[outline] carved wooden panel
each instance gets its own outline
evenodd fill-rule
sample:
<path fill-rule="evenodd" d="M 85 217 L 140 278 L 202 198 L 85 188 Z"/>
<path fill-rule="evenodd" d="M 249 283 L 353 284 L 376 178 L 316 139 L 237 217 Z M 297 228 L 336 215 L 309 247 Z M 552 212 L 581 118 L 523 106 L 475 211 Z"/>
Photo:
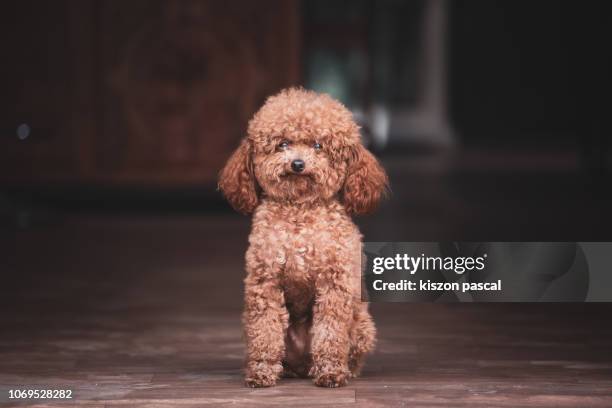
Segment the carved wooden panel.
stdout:
<path fill-rule="evenodd" d="M 100 172 L 126 181 L 162 182 L 198 182 L 213 179 L 245 129 L 248 119 L 265 95 L 296 82 L 295 44 L 290 42 L 296 27 L 290 25 L 294 4 L 283 0 L 258 2 L 182 1 L 103 2 L 100 16 L 102 28 L 112 23 L 115 28 L 101 37 L 103 115 L 101 127 L 102 135 L 97 141 L 96 150 L 99 154 L 97 165 Z"/>

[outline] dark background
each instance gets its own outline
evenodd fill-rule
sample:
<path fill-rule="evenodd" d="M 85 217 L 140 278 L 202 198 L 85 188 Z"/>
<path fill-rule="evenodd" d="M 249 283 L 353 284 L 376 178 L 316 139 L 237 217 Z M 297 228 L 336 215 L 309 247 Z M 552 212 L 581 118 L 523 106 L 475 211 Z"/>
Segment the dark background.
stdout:
<path fill-rule="evenodd" d="M 216 190 L 216 175 L 245 132 L 247 121 L 268 96 L 285 87 L 300 85 L 337 96 L 352 110 L 363 129 L 364 140 L 389 172 L 393 193 L 376 214 L 356 219 L 367 241 L 612 241 L 612 190 L 609 106 L 609 43 L 612 27 L 606 1 L 414 0 L 211 1 L 27 0 L 0 4 L 0 296 L 2 384 L 48 383 L 89 385 L 89 380 L 125 391 L 143 379 L 133 373 L 157 373 L 155 379 L 173 389 L 187 377 L 194 388 L 214 380 L 238 390 L 242 354 L 239 317 L 242 301 L 243 258 L 251 220 L 234 213 Z M 588 371 L 591 387 L 575 391 L 587 395 L 611 395 L 596 381 L 610 379 L 610 364 L 599 360 L 610 353 L 609 306 L 605 304 L 532 305 L 376 305 L 371 308 L 380 328 L 379 352 L 365 378 L 386 378 L 403 384 L 411 366 L 432 384 L 440 378 L 478 388 L 481 380 L 520 383 L 535 393 L 551 384 L 572 384 L 576 372 L 562 364 L 569 359 Z M 442 385 L 423 391 L 444 393 L 454 403 L 457 396 Z M 589 405 L 594 401 L 570 400 L 567 406 Z"/>
<path fill-rule="evenodd" d="M 217 173 L 244 132 L 248 119 L 267 96 L 287 86 L 301 85 L 336 95 L 352 109 L 363 128 L 364 140 L 378 154 L 390 173 L 394 195 L 380 214 L 366 222 L 373 224 L 369 240 L 520 240 L 608 240 L 610 217 L 610 158 L 607 89 L 608 80 L 607 43 L 611 31 L 604 2 L 540 1 L 527 5 L 521 2 L 473 0 L 445 2 L 411 1 L 275 1 L 253 2 L 67 1 L 48 2 L 26 1 L 3 4 L 0 44 L 5 60 L 0 68 L 3 90 L 0 100 L 0 220 L 7 228 L 36 226 L 38 218 L 53 221 L 75 212 L 182 214 L 215 214 L 230 210 L 215 190 Z"/>

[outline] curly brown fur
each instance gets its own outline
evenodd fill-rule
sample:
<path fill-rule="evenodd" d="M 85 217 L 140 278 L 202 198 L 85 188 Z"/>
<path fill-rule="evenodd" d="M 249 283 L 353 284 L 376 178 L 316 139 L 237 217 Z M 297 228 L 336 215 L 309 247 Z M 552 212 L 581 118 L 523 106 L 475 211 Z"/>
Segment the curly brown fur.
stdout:
<path fill-rule="evenodd" d="M 360 301 L 360 269 L 362 249 L 362 236 L 350 216 L 372 211 L 387 189 L 387 176 L 375 158 L 361 144 L 359 130 L 350 113 L 343 105 L 330 97 L 301 89 L 288 89 L 269 99 L 249 123 L 248 134 L 220 174 L 219 187 L 233 207 L 244 213 L 254 213 L 246 260 L 245 301 L 243 320 L 247 346 L 246 385 L 253 387 L 273 386 L 280 376 L 311 376 L 317 385 L 327 387 L 344 386 L 350 378 L 359 374 L 365 354 L 373 349 L 376 330 L 366 304 Z M 304 171 L 296 171 L 291 164 L 297 158 L 304 162 Z"/>

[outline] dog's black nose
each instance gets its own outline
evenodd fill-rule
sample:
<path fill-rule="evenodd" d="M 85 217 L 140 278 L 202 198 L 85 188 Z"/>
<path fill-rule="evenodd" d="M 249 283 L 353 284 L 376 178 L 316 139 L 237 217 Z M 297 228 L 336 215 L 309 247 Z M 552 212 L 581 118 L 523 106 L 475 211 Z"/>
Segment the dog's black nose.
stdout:
<path fill-rule="evenodd" d="M 292 170 L 296 172 L 302 172 L 305 168 L 305 163 L 304 161 L 300 159 L 297 159 L 292 161 L 291 166 Z"/>

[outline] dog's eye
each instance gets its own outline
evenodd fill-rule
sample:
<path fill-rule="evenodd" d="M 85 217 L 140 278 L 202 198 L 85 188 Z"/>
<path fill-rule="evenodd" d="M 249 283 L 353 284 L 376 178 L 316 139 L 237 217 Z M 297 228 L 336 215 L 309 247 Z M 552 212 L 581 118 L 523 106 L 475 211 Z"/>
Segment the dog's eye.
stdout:
<path fill-rule="evenodd" d="M 313 146 L 313 147 L 315 150 L 319 150 L 322 149 L 322 144 L 321 144 L 317 142 L 315 142 Z"/>
<path fill-rule="evenodd" d="M 283 140 L 278 146 L 279 149 L 283 149 L 283 150 L 289 147 L 290 143 L 289 141 L 285 140 Z"/>

